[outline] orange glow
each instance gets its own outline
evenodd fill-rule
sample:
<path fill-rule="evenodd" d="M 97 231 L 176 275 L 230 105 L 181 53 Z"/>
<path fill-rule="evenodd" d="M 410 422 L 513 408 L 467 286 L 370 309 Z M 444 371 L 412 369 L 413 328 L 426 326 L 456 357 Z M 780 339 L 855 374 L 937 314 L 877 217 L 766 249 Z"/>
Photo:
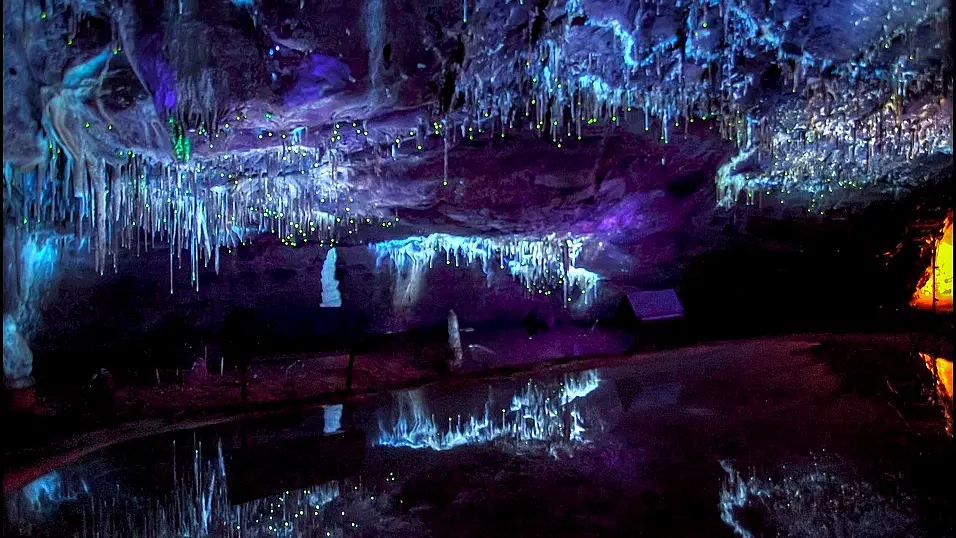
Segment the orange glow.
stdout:
<path fill-rule="evenodd" d="M 953 363 L 939 357 L 936 361 L 936 366 L 938 378 L 940 383 L 951 400 L 953 397 Z"/>
<path fill-rule="evenodd" d="M 936 310 L 947 312 L 953 312 L 953 212 L 949 211 L 945 221 L 942 237 L 936 240 L 935 247 L 935 278 L 932 264 L 927 269 L 910 304 L 917 308 L 930 310 L 934 308 L 934 281 L 935 283 L 935 306 Z M 952 394 L 952 386 L 950 382 L 950 394 Z"/>
<path fill-rule="evenodd" d="M 925 363 L 927 368 L 936 378 L 936 390 L 938 397 L 938 401 L 942 406 L 945 416 L 947 433 L 953 435 L 953 416 L 952 412 L 953 396 L 953 362 L 943 358 L 936 358 L 926 353 L 918 353 Z"/>

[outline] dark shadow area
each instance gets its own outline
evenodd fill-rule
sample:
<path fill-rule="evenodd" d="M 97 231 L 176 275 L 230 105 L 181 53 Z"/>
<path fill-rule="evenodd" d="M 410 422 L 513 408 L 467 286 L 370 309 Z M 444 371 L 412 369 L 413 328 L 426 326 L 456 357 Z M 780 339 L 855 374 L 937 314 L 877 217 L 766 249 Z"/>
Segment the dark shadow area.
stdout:
<path fill-rule="evenodd" d="M 692 260 L 685 271 L 679 287 L 680 296 L 686 307 L 688 333 L 692 339 L 703 340 L 736 338 L 759 335 L 813 331 L 872 331 L 907 330 L 922 326 L 927 317 L 907 306 L 930 260 L 920 247 L 927 231 L 940 226 L 946 210 L 952 203 L 952 179 L 948 179 L 913 192 L 898 202 L 875 203 L 858 215 L 788 220 L 765 217 L 754 211 L 749 215 L 744 232 L 731 238 L 725 248 L 706 253 Z"/>

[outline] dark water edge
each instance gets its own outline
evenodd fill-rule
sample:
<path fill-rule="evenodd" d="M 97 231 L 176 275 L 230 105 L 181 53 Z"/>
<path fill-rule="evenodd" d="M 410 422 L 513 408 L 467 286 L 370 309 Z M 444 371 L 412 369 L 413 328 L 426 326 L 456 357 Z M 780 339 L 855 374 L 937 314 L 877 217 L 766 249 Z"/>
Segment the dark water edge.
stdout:
<path fill-rule="evenodd" d="M 454 385 L 440 384 L 378 397 L 356 404 L 159 436 L 117 445 L 46 475 L 6 501 L 6 525 L 11 536 L 542 536 L 733 536 L 736 529 L 757 536 L 952 536 L 952 436 L 945 431 L 945 415 L 930 394 L 936 385 L 918 357 L 858 343 L 815 347 L 774 341 L 728 351 L 679 351 L 652 364 L 627 365 L 540 378 L 524 376 Z"/>

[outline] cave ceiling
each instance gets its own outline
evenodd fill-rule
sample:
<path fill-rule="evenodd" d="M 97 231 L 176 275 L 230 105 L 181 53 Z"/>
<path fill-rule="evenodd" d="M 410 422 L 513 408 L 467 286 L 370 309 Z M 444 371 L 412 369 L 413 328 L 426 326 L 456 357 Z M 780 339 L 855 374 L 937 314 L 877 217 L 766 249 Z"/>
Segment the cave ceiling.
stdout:
<path fill-rule="evenodd" d="M 794 204 L 812 214 L 828 211 L 856 191 L 895 192 L 952 165 L 952 65 L 949 3 L 939 0 L 736 0 L 598 1 L 594 0 L 334 1 L 4 1 L 4 214 L 20 226 L 71 234 L 90 247 L 100 271 L 113 251 L 157 239 L 192 252 L 197 266 L 262 234 L 275 234 L 288 246 L 388 239 L 393 228 L 461 236 L 540 237 L 618 233 L 645 225 L 654 192 L 704 193 L 711 208 L 765 201 Z"/>

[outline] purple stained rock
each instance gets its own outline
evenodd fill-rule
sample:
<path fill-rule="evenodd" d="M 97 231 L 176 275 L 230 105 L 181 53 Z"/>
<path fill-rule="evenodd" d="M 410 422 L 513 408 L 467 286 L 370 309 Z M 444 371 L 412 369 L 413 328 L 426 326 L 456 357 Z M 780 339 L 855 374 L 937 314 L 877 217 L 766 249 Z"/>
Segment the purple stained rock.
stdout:
<path fill-rule="evenodd" d="M 283 100 L 286 105 L 291 107 L 300 106 L 308 102 L 340 92 L 345 88 L 351 77 L 348 65 L 334 58 L 319 54 L 311 54 L 303 59 L 297 69 L 297 78 L 293 87 L 283 96 Z"/>

